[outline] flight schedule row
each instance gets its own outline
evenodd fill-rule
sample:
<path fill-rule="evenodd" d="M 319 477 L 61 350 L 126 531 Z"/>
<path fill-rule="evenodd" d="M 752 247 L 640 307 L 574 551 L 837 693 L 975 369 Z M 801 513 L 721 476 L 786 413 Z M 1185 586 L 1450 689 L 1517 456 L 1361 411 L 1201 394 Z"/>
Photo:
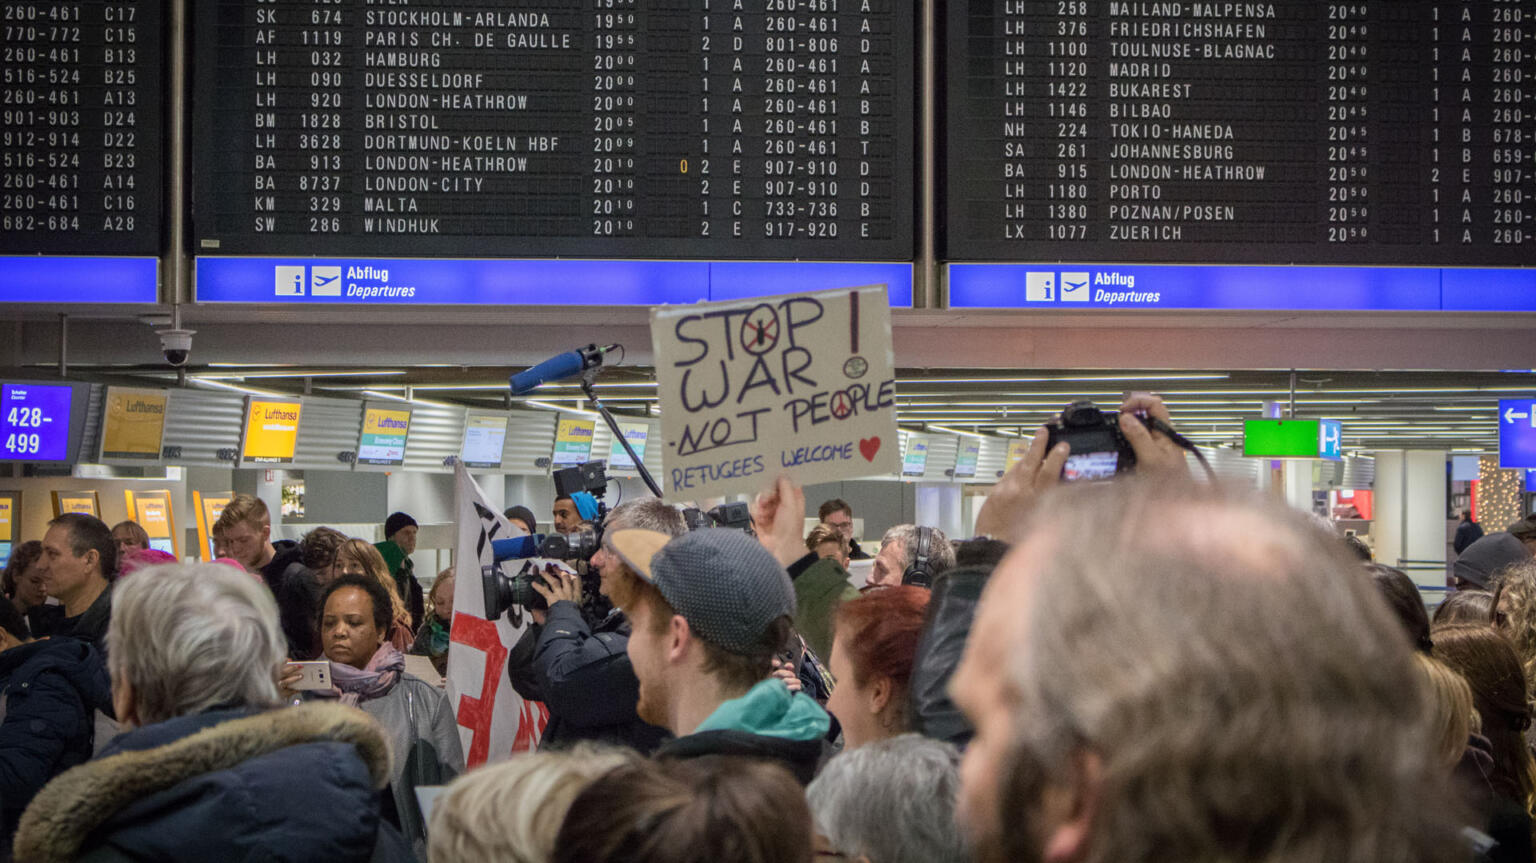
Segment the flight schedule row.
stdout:
<path fill-rule="evenodd" d="M 201 252 L 249 254 L 289 252 L 297 241 L 321 254 L 866 259 L 910 259 L 914 243 L 913 10 L 897 0 L 777 0 L 748 4 L 710 0 L 475 3 L 223 2 L 197 6 L 197 45 L 194 231 Z"/>
<path fill-rule="evenodd" d="M 1529 265 L 1536 242 L 1536 2 L 1297 2 L 1218 3 L 967 0 L 948 5 L 945 256 L 954 259 L 1273 263 L 1404 263 L 1448 266 Z"/>

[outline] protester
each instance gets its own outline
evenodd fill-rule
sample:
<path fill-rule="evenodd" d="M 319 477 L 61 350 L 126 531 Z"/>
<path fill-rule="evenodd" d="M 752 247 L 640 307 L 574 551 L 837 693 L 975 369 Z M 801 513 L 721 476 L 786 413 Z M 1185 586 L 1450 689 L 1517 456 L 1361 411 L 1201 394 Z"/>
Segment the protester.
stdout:
<path fill-rule="evenodd" d="M 1075 486 L 1040 499 L 1057 482 L 1068 448 L 1046 451 L 1044 430 L 987 503 L 985 523 L 1019 542 L 987 585 L 953 690 L 977 728 L 963 764 L 962 810 L 982 860 L 1189 861 L 1446 861 L 1465 857 L 1447 785 L 1432 748 L 1432 717 L 1400 627 L 1339 545 L 1319 542 L 1307 517 L 1280 504 L 1190 483 L 1181 449 L 1134 417 L 1136 410 L 1167 421 L 1161 401 L 1135 394 L 1124 404 L 1118 425 L 1136 452 L 1139 480 Z"/>
<path fill-rule="evenodd" d="M 677 737 L 660 748 L 657 756 L 683 758 L 722 754 L 774 760 L 788 766 L 802 783 L 809 782 L 822 758 L 830 720 L 825 711 L 806 693 L 792 693 L 782 680 L 770 677 L 774 657 L 789 643 L 794 593 L 784 569 L 762 545 L 741 530 L 700 529 L 675 538 L 665 533 L 631 529 L 612 532 L 612 548 L 627 566 L 610 590 L 616 603 L 627 612 L 634 628 L 626 649 L 639 684 L 637 713 L 641 719 L 669 730 Z"/>
<path fill-rule="evenodd" d="M 1489 595 L 1488 607 L 1481 617 L 1470 622 L 1490 623 L 1508 638 L 1520 660 L 1528 681 L 1536 682 L 1536 560 L 1508 568 L 1494 592 Z"/>
<path fill-rule="evenodd" d="M 626 648 L 632 635 L 631 620 L 620 607 L 612 609 L 604 619 L 591 626 L 581 612 L 581 583 L 575 576 L 565 575 L 556 584 L 552 578 L 533 581 L 533 586 L 548 602 L 547 618 L 539 635 L 533 661 L 543 701 L 551 714 L 540 746 L 559 747 L 581 739 L 626 745 L 646 754 L 654 750 L 667 736 L 666 730 L 640 718 L 636 711 L 640 686 Z M 660 499 L 646 498 L 623 503 L 608 515 L 604 547 L 593 556 L 590 565 L 599 572 L 599 594 L 615 600 L 615 586 L 635 578 L 610 543 L 618 531 L 642 529 L 673 538 L 688 532 L 680 512 Z"/>
<path fill-rule="evenodd" d="M 318 526 L 304 535 L 298 544 L 299 559 L 285 568 L 275 595 L 279 610 L 280 621 L 288 646 L 288 657 L 294 660 L 311 661 L 321 657 L 319 629 L 319 605 L 323 586 L 335 577 L 337 570 L 335 564 L 337 553 L 347 538 L 337 530 Z"/>
<path fill-rule="evenodd" d="M 347 535 L 328 527 L 316 527 L 305 534 L 299 542 L 302 563 L 314 576 L 318 586 L 323 587 L 340 574 L 335 565 L 340 548 L 348 539 Z M 318 603 L 318 590 L 315 598 Z"/>
<path fill-rule="evenodd" d="M 1458 590 L 1471 588 L 1491 590 L 1497 578 L 1507 567 L 1532 560 L 1532 552 L 1527 544 L 1507 531 L 1487 535 L 1470 544 L 1457 558 L 1452 565 L 1453 580 Z"/>
<path fill-rule="evenodd" d="M 866 583 L 866 588 L 899 585 L 904 582 L 904 577 L 917 559 L 920 545 L 920 529 L 917 525 L 906 524 L 893 527 L 886 532 Z M 927 555 L 927 572 L 928 580 L 953 568 L 955 564 L 955 552 L 946 535 L 938 528 L 924 528 L 928 532 Z"/>
<path fill-rule="evenodd" d="M 1464 589 L 1449 593 L 1436 609 L 1432 617 L 1432 623 L 1436 625 L 1458 622 L 1488 624 L 1492 621 L 1493 594 L 1487 590 Z"/>
<path fill-rule="evenodd" d="M 0 860 L 9 860 L 11 842 L 17 823 L 32 798 L 50 779 L 69 768 L 87 761 L 92 755 L 95 712 L 111 710 L 111 689 L 106 670 L 93 646 L 74 638 L 32 640 L 20 612 L 8 603 L 0 602 Z"/>
<path fill-rule="evenodd" d="M 381 556 L 373 546 L 360 539 L 348 539 L 338 549 L 334 564 L 337 575 L 356 575 L 374 578 L 383 586 L 390 601 L 387 609 L 390 615 L 390 626 L 385 630 L 388 641 L 400 652 L 408 650 L 414 639 L 414 632 L 410 627 L 410 613 L 396 587 L 396 582 L 389 572 Z"/>
<path fill-rule="evenodd" d="M 1417 587 L 1410 577 L 1401 570 L 1381 564 L 1370 563 L 1363 566 L 1388 606 L 1401 623 L 1414 648 L 1426 654 L 1432 653 L 1433 644 L 1430 632 L 1430 620 Z"/>
<path fill-rule="evenodd" d="M 428 592 L 425 619 L 410 650 L 410 654 L 428 656 L 439 675 L 446 675 L 452 622 L 455 578 L 454 569 L 450 567 L 439 573 Z"/>
<path fill-rule="evenodd" d="M 808 553 L 788 566 L 787 571 L 792 580 L 796 599 L 795 628 L 818 657 L 830 657 L 832 644 L 832 619 L 840 603 L 858 596 L 858 591 L 850 584 L 846 567 L 848 563 L 848 540 L 839 530 L 826 524 L 818 524 L 804 540 Z"/>
<path fill-rule="evenodd" d="M 959 782 L 959 751 L 952 745 L 913 734 L 905 734 L 869 744 L 831 759 L 805 792 L 818 834 L 818 855 L 876 863 L 970 863 L 971 857 L 956 825 L 955 811 Z"/>
<path fill-rule="evenodd" d="M 333 704 L 274 710 L 280 701 L 273 677 L 283 657 L 284 643 L 271 593 L 244 574 L 206 564 L 156 567 L 142 571 L 120 585 L 109 638 L 113 695 L 119 716 L 134 729 L 116 739 L 98 759 L 62 774 L 39 793 L 22 819 L 15 845 L 18 860 L 309 860 L 356 861 L 409 859 L 403 841 L 379 817 L 375 793 L 388 782 L 389 747 L 378 723 L 358 711 Z"/>
<path fill-rule="evenodd" d="M 1484 529 L 1474 521 L 1470 510 L 1464 510 L 1460 512 L 1461 520 L 1455 532 L 1453 540 L 1453 550 L 1459 555 L 1472 543 L 1484 536 Z"/>
<path fill-rule="evenodd" d="M 111 577 L 116 569 L 116 548 L 107 525 L 93 516 L 77 513 L 66 513 L 51 521 L 42 543 L 41 567 L 50 593 L 63 604 L 64 614 L 52 631 L 52 635 L 74 637 L 103 647 L 111 615 Z"/>
<path fill-rule="evenodd" d="M 146 530 L 136 522 L 131 520 L 126 520 L 113 526 L 111 530 L 113 540 L 116 546 L 118 558 L 120 562 L 130 553 L 149 549 L 149 538 Z"/>
<path fill-rule="evenodd" d="M 1514 649 L 1504 637 L 1487 625 L 1455 624 L 1435 628 L 1436 657 L 1463 678 L 1469 686 L 1480 723 L 1478 743 L 1486 742 L 1486 755 L 1491 756 L 1489 769 L 1476 777 L 1482 781 L 1472 787 L 1485 793 L 1475 801 L 1489 824 L 1488 834 L 1501 845 L 1488 855 L 1490 860 L 1532 860 L 1532 819 L 1536 795 L 1536 764 L 1522 734 L 1531 724 L 1532 709 L 1528 701 L 1528 684 Z"/>
<path fill-rule="evenodd" d="M 818 509 L 818 518 L 820 522 L 836 530 L 849 541 L 849 559 L 854 560 L 865 560 L 870 558 L 869 554 L 861 548 L 853 536 L 854 522 L 852 507 L 843 499 L 832 499 L 822 503 Z"/>
<path fill-rule="evenodd" d="M 1434 712 L 1430 729 L 1439 731 L 1430 740 L 1441 768 L 1448 774 L 1461 762 L 1466 752 L 1469 738 L 1480 724 L 1474 706 L 1472 691 L 1464 678 L 1445 664 L 1424 653 L 1415 655 L 1415 663 L 1429 695 Z"/>
<path fill-rule="evenodd" d="M 523 528 L 526 533 L 530 535 L 537 533 L 537 520 L 532 510 L 525 506 L 518 505 L 506 508 L 504 515 L 513 526 Z"/>
<path fill-rule="evenodd" d="M 423 621 L 424 607 L 423 590 L 414 573 L 414 566 L 411 556 L 416 550 L 419 527 L 415 519 L 403 512 L 395 512 L 388 517 L 384 525 L 385 540 L 375 545 L 395 583 L 396 590 L 409 609 L 411 618 L 410 627 L 413 633 L 419 629 Z"/>
<path fill-rule="evenodd" d="M 558 834 L 552 863 L 805 863 L 812 859 L 811 818 L 800 786 L 781 766 L 739 758 L 705 757 L 697 759 L 639 763 L 614 770 L 592 782 L 572 803 Z"/>
<path fill-rule="evenodd" d="M 296 544 L 288 543 L 280 552 L 271 541 L 271 519 L 267 504 L 259 498 L 239 493 L 233 497 L 225 507 L 212 529 L 220 556 L 227 556 L 238 560 L 251 572 L 260 574 L 274 594 L 280 589 L 283 574 L 292 563 L 300 561 L 302 554 Z"/>
<path fill-rule="evenodd" d="M 552 524 L 554 532 L 561 534 L 567 534 L 576 529 L 582 520 L 576 503 L 571 497 L 558 497 L 554 502 L 552 512 Z"/>
<path fill-rule="evenodd" d="M 929 590 L 910 586 L 897 586 L 873 592 L 842 604 L 836 615 L 836 637 L 830 659 L 832 676 L 838 681 L 826 708 L 842 727 L 845 749 L 853 749 L 875 741 L 898 736 L 910 730 L 908 687 L 930 596 Z"/>
<path fill-rule="evenodd" d="M 21 543 L 14 548 L 0 577 L 0 590 L 23 617 L 29 638 L 47 636 L 63 615 L 63 606 L 45 604 L 48 598 L 47 569 L 42 562 L 43 548 L 41 541 L 32 540 Z"/>
<path fill-rule="evenodd" d="M 456 779 L 434 805 L 429 828 L 429 860 L 458 863 L 548 863 L 554 852 L 557 835 L 575 797 L 595 780 L 610 771 L 634 763 L 634 756 L 624 749 L 602 749 L 581 743 L 571 750 L 515 755 L 506 762 L 479 768 Z"/>
<path fill-rule="evenodd" d="M 315 697 L 339 699 L 342 705 L 357 706 L 378 720 L 386 731 L 392 763 L 387 811 L 420 858 L 425 853 L 425 827 L 414 789 L 420 786 L 444 784 L 464 769 L 465 761 L 454 715 L 445 695 L 429 683 L 404 671 L 404 657 L 384 636 L 391 626 L 391 598 L 386 582 L 372 576 L 344 574 L 326 586 L 322 599 L 321 633 L 325 658 L 331 662 L 332 690 L 309 693 Z M 296 681 L 297 676 L 291 665 L 281 680 L 286 690 Z"/>
<path fill-rule="evenodd" d="M 1506 529 L 1508 533 L 1525 546 L 1528 553 L 1536 556 L 1536 512 L 1510 524 Z"/>

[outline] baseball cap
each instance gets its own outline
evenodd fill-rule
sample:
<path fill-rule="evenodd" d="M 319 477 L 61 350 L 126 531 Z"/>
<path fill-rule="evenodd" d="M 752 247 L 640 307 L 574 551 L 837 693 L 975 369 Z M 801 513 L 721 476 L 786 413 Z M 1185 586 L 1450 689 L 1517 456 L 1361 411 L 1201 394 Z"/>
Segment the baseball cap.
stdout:
<path fill-rule="evenodd" d="M 752 655 L 771 622 L 782 616 L 792 616 L 796 608 L 792 584 L 785 569 L 756 539 L 737 529 L 710 528 L 692 531 L 676 538 L 663 533 L 637 529 L 616 530 L 607 541 L 631 570 L 655 588 L 702 639 L 737 655 Z"/>

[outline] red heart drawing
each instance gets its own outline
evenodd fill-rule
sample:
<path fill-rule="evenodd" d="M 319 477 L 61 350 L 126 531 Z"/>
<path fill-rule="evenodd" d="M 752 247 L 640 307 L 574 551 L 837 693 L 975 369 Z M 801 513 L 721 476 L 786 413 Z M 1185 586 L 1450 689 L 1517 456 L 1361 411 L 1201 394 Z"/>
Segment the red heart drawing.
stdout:
<path fill-rule="evenodd" d="M 861 454 L 867 461 L 872 462 L 875 456 L 879 452 L 882 442 L 879 436 L 860 440 L 859 447 Z"/>

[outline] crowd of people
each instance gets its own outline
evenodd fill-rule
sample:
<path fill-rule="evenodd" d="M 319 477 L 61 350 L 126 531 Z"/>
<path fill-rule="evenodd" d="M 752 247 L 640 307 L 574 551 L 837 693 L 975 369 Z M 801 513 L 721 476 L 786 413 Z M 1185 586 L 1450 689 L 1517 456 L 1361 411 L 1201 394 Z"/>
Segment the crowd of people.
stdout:
<path fill-rule="evenodd" d="M 407 652 L 444 668 L 453 624 L 453 571 L 423 587 L 410 566 L 419 526 L 405 513 L 390 515 L 378 546 L 318 527 L 293 544 L 274 543 L 261 501 L 236 497 L 214 527 L 221 561 L 194 565 L 143 559 L 143 531 L 66 514 L 12 556 L 0 609 L 0 830 L 16 860 L 398 860 L 599 863 L 1023 861 L 1371 861 L 1531 861 L 1536 791 L 1536 517 L 1494 533 L 1458 530 L 1457 589 L 1432 612 L 1406 573 L 1371 561 L 1325 523 L 1273 500 L 1190 476 L 1182 449 L 1134 413 L 1172 422 L 1159 398 L 1133 393 L 1122 407 L 1120 430 L 1136 453 L 1137 473 L 1111 482 L 1063 484 L 1066 444 L 1049 449 L 1043 431 L 985 499 L 972 538 L 953 541 L 933 525 L 895 525 L 867 552 L 854 539 L 853 507 L 837 498 L 822 504 L 808 533 L 804 490 L 782 478 L 754 501 L 751 530 L 689 527 L 678 507 L 651 497 L 624 502 L 601 519 L 601 547 L 587 560 L 541 571 L 526 633 L 507 659 L 506 678 L 550 716 L 537 750 L 465 772 L 458 727 L 443 692 L 406 668 Z M 553 529 L 574 532 L 601 517 L 581 496 L 555 501 Z M 535 533 L 535 513 L 514 506 L 507 522 Z"/>

